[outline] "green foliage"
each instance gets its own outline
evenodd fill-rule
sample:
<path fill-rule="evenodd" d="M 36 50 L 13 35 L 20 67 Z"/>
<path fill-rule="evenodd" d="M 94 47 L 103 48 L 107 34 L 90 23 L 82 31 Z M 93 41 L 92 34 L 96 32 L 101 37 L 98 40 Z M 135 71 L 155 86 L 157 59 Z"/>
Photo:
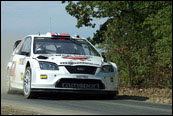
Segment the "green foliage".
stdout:
<path fill-rule="evenodd" d="M 118 66 L 120 71 L 120 85 L 125 85 L 142 87 L 155 86 L 159 87 L 172 86 L 172 1 L 109 1 L 84 1 L 74 2 L 70 1 L 66 7 L 67 12 L 72 16 L 73 16 L 77 19 L 77 23 L 76 27 L 88 26 L 94 28 L 96 24 L 91 21 L 96 18 L 105 18 L 108 20 L 101 25 L 99 30 L 97 30 L 92 39 L 89 38 L 92 43 L 100 46 L 98 47 L 104 49 L 107 51 L 105 54 L 108 60 L 115 62 Z"/>
<path fill-rule="evenodd" d="M 156 15 L 152 16 L 151 14 L 148 18 L 147 17 L 144 23 L 146 25 L 151 25 L 147 28 L 149 28 L 154 31 L 152 33 L 155 38 L 157 38 L 157 40 L 154 45 L 153 45 L 156 52 L 157 53 L 156 56 L 158 60 L 156 63 L 157 63 L 156 68 L 157 71 L 159 71 L 159 73 L 157 73 L 159 77 L 163 77 L 160 80 L 164 82 L 164 86 L 172 84 L 172 4 L 167 5 L 165 4 L 162 5 L 166 6 L 162 9 L 159 9 Z M 167 84 L 168 83 L 170 84 Z"/>

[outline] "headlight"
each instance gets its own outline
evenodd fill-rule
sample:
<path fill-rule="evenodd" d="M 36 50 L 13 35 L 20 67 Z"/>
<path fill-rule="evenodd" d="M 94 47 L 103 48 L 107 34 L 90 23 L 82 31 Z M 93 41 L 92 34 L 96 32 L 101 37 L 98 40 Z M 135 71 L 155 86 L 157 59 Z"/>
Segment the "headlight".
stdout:
<path fill-rule="evenodd" d="M 58 65 L 54 63 L 49 62 L 45 62 L 41 61 L 39 63 L 41 71 L 42 70 L 59 70 Z"/>
<path fill-rule="evenodd" d="M 101 72 L 114 72 L 113 66 L 111 65 L 104 65 L 103 67 L 102 65 Z"/>

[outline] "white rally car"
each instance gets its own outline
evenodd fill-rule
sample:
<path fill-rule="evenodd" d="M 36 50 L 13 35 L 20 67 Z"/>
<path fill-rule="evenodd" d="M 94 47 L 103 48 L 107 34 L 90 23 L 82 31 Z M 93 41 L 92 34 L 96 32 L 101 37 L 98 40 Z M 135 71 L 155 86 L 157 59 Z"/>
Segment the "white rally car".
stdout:
<path fill-rule="evenodd" d="M 71 37 L 69 34 L 65 34 L 47 33 L 48 34 L 29 35 L 24 38 L 24 40 L 20 40 L 16 41 L 14 45 L 14 49 L 9 63 L 8 64 L 7 69 L 8 89 L 8 94 L 15 90 L 22 90 L 26 98 L 32 98 L 37 94 L 41 92 L 61 92 L 82 93 L 101 94 L 109 96 L 114 96 L 118 94 L 118 70 L 116 64 L 106 61 L 91 43 L 87 39 L 76 36 Z"/>

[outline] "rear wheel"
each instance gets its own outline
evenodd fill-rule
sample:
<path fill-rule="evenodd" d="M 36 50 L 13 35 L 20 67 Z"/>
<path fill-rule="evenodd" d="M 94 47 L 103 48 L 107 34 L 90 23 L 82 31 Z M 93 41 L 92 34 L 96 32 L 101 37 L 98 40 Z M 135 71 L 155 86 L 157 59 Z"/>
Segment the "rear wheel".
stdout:
<path fill-rule="evenodd" d="M 32 75 L 31 68 L 29 67 L 27 67 L 25 73 L 23 81 L 23 91 L 24 95 L 27 99 L 31 98 L 35 98 L 35 96 L 33 92 L 31 90 L 31 79 Z"/>

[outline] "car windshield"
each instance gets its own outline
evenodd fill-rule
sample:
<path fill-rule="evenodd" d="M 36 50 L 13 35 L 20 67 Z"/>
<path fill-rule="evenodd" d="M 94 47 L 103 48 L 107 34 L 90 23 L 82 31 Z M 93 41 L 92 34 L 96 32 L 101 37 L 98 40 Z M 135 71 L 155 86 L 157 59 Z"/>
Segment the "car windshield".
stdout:
<path fill-rule="evenodd" d="M 85 55 L 100 56 L 99 54 L 94 47 L 89 44 L 86 40 L 80 39 L 53 39 L 49 37 L 35 37 L 34 40 L 34 45 L 33 50 L 34 54 L 72 54 L 81 55 Z"/>

